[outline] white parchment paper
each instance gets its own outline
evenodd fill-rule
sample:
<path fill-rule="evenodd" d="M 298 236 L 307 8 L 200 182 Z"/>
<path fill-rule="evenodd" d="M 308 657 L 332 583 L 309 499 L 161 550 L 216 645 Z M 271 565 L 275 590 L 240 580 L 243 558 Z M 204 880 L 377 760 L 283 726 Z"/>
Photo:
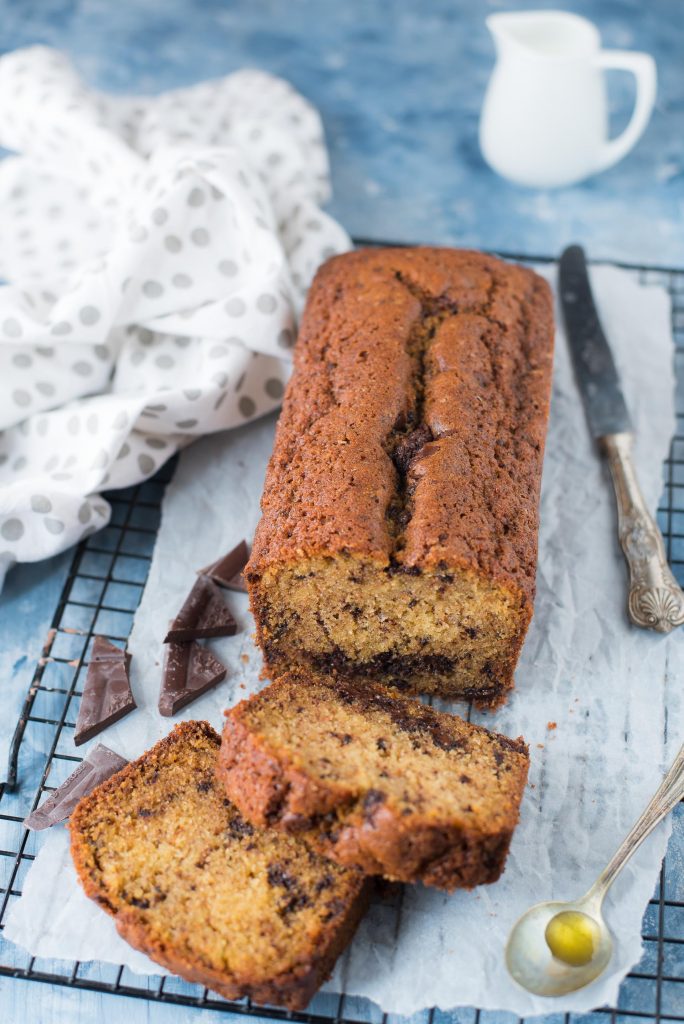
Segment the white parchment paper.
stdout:
<path fill-rule="evenodd" d="M 644 908 L 654 888 L 670 828 L 663 824 L 621 875 L 607 901 L 607 916 L 617 938 L 615 956 L 605 976 L 587 990 L 555 1000 L 534 997 L 517 988 L 506 974 L 502 953 L 509 930 L 520 913 L 539 899 L 576 897 L 589 886 L 656 787 L 660 777 L 684 737 L 681 669 L 684 661 L 681 632 L 666 638 L 628 626 L 625 616 L 626 576 L 616 537 L 614 502 L 605 467 L 599 461 L 589 438 L 563 337 L 559 330 L 550 431 L 544 473 L 536 612 L 517 672 L 517 690 L 504 710 L 474 717 L 512 736 L 524 735 L 531 749 L 530 781 L 505 874 L 498 884 L 450 896 L 418 886 L 374 904 L 327 987 L 372 999 L 386 1011 L 409 1013 L 425 1007 L 469 1005 L 512 1011 L 521 1016 L 554 1011 L 584 1010 L 615 1001 L 620 980 L 641 955 L 640 926 Z M 148 582 L 131 637 L 133 684 L 139 710 L 97 738 L 130 758 L 137 755 L 169 730 L 156 711 L 165 624 L 185 597 L 197 569 L 253 531 L 266 462 L 272 446 L 273 417 L 232 433 L 205 439 L 184 453 L 164 501 L 162 524 Z M 642 485 L 653 509 L 662 490 L 661 465 L 674 427 L 672 353 L 668 297 L 662 289 L 638 287 L 629 273 L 598 267 L 592 275 L 601 315 L 614 349 L 637 430 L 636 456 Z M 112 920 L 81 894 L 69 859 L 65 829 L 53 828 L 6 923 L 5 935 L 38 956 L 107 960 L 153 974 L 161 970 L 118 938 Z M 222 709 L 257 688 L 260 660 L 251 640 L 246 597 L 229 595 L 243 631 L 212 646 L 229 669 L 227 682 L 192 705 L 185 717 L 205 717 L 220 728 Z"/>

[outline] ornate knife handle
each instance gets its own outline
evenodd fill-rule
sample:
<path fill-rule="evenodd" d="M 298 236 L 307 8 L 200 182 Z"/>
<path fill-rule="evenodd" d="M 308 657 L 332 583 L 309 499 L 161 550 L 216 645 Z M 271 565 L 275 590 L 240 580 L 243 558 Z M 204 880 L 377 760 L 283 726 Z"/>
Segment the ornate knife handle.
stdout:
<path fill-rule="evenodd" d="M 666 634 L 684 622 L 684 593 L 670 570 L 661 532 L 647 508 L 638 482 L 632 457 L 632 435 L 626 432 L 604 436 L 600 442 L 607 457 L 613 481 L 617 501 L 619 538 L 630 571 L 630 587 L 628 605 L 629 617 L 634 624 Z"/>

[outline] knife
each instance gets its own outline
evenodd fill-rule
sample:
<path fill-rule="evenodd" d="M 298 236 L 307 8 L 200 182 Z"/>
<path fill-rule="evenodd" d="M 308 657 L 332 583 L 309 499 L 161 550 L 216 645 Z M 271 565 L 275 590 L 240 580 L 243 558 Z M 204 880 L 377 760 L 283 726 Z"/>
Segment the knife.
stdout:
<path fill-rule="evenodd" d="M 684 594 L 669 567 L 662 535 L 647 507 L 638 482 L 632 456 L 633 428 L 611 351 L 600 322 L 591 290 L 584 251 L 580 246 L 572 245 L 563 252 L 559 266 L 560 297 L 567 336 L 575 373 L 590 431 L 608 462 L 614 486 L 617 504 L 619 540 L 628 566 L 630 578 L 628 614 L 635 625 L 666 633 L 684 622 Z"/>

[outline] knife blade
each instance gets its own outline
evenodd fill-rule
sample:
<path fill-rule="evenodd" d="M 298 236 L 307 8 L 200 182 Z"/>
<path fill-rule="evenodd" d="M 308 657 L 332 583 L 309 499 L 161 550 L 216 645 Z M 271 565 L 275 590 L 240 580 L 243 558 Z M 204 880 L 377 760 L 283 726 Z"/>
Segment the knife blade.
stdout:
<path fill-rule="evenodd" d="M 592 435 L 597 439 L 611 434 L 632 433 L 632 425 L 609 344 L 602 328 L 592 293 L 584 251 L 579 245 L 567 247 L 561 257 L 559 267 L 560 297 L 567 337 L 577 382 L 582 398 L 586 416 Z"/>
<path fill-rule="evenodd" d="M 635 462 L 632 456 L 633 432 L 631 422 L 610 348 L 600 322 L 591 290 L 584 251 L 580 246 L 574 245 L 563 251 L 559 265 L 559 287 L 565 327 L 575 373 L 590 429 L 609 465 L 617 503 L 619 540 L 628 566 L 630 579 L 627 606 L 629 618 L 635 625 L 665 634 L 684 623 L 684 595 L 668 564 L 666 549 L 658 525 L 650 512 L 638 482 Z"/>

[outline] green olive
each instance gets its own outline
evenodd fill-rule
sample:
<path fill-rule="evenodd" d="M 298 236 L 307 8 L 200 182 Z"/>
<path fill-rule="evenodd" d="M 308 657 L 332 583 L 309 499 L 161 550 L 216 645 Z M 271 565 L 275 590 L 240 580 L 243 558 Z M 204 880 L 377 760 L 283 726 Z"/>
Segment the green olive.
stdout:
<path fill-rule="evenodd" d="M 546 942 L 554 957 L 571 966 L 583 966 L 591 961 L 598 945 L 599 937 L 598 925 L 591 917 L 578 911 L 564 911 L 553 917 L 549 922 L 545 931 Z"/>

